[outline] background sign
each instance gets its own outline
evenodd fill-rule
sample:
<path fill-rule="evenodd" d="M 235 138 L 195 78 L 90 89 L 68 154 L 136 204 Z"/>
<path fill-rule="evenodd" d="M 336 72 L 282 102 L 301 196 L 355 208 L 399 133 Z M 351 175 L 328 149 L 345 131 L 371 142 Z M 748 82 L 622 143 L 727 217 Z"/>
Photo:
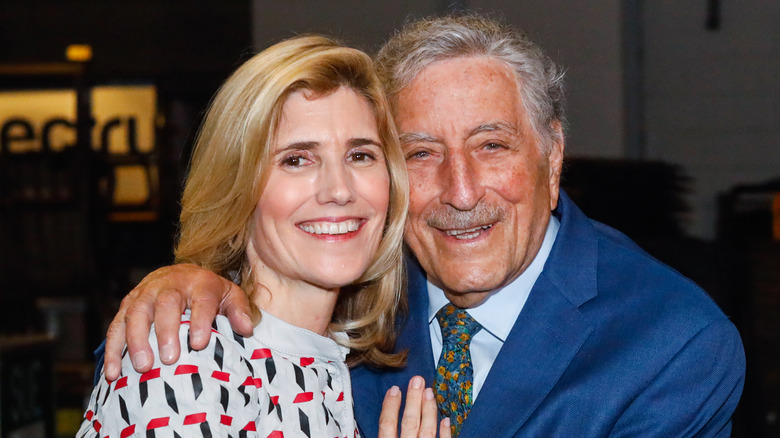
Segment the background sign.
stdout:
<path fill-rule="evenodd" d="M 12 154 L 60 152 L 76 145 L 76 92 L 72 90 L 33 90 L 23 91 L 0 92 L 0 153 Z M 93 149 L 105 153 L 110 157 L 127 156 L 144 157 L 155 153 L 155 125 L 157 97 L 155 86 L 96 86 L 91 89 L 91 136 Z M 136 160 L 139 164 L 132 164 L 134 160 L 126 160 L 123 164 L 113 166 L 114 182 L 112 197 L 114 205 L 141 205 L 148 202 L 157 182 L 157 168 L 149 164 L 155 160 Z"/>

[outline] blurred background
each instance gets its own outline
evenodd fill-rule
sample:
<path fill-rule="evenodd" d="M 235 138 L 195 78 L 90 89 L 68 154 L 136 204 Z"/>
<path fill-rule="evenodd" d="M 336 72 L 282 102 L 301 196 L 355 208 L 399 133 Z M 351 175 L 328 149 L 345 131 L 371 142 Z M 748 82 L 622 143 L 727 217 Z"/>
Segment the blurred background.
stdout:
<path fill-rule="evenodd" d="M 741 331 L 748 359 L 747 385 L 734 421 L 734 437 L 780 437 L 780 133 L 780 2 L 768 0 L 645 0 L 407 0 L 253 1 L 145 0 L 0 0 L 0 437 L 73 436 L 80 422 L 93 374 L 92 351 L 100 342 L 121 298 L 149 271 L 171 262 L 180 192 L 189 154 L 200 118 L 216 88 L 242 61 L 276 41 L 300 33 L 326 33 L 372 53 L 406 19 L 455 10 L 474 10 L 491 14 L 525 30 L 567 69 L 569 131 L 563 186 L 588 215 L 624 231 L 657 257 L 704 286 Z"/>

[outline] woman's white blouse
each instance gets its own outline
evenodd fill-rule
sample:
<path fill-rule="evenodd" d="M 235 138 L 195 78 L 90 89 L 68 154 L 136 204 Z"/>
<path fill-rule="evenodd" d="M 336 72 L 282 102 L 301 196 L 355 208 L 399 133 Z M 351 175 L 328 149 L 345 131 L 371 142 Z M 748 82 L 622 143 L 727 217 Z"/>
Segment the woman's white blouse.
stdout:
<path fill-rule="evenodd" d="M 344 362 L 348 349 L 337 344 L 334 340 L 286 323 L 265 312 L 251 338 L 243 338 L 234 333 L 225 317 L 217 316 L 208 348 L 196 352 L 189 347 L 189 312 L 183 315 L 179 333 L 182 350 L 179 361 L 172 365 L 163 365 L 156 355 L 153 369 L 143 374 L 135 372 L 127 354 L 123 357 L 121 378 L 109 383 L 103 377 L 92 393 L 78 437 L 100 437 L 123 438 L 131 436 L 162 437 L 359 437 L 354 417 L 349 374 Z M 158 355 L 155 331 L 149 335 L 153 350 Z"/>

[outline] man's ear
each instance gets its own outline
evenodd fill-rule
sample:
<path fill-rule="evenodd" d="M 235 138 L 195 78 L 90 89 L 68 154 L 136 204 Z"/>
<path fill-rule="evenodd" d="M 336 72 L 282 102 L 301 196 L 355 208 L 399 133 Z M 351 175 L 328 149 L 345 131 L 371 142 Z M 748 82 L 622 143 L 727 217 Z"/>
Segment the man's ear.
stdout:
<path fill-rule="evenodd" d="M 547 157 L 548 161 L 549 177 L 550 203 L 550 211 L 554 210 L 557 206 L 559 196 L 560 182 L 564 153 L 565 142 L 562 125 L 559 121 L 554 121 L 551 126 L 555 132 L 555 139 L 550 146 L 550 150 Z"/>

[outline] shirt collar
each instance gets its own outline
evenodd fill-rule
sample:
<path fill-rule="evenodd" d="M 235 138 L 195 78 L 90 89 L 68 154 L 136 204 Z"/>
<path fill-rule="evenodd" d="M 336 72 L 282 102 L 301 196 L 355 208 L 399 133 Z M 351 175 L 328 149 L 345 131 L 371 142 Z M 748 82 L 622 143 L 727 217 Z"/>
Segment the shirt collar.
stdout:
<path fill-rule="evenodd" d="M 273 349 L 287 355 L 302 357 L 313 357 L 328 361 L 344 361 L 350 349 L 339 344 L 332 338 L 322 336 L 313 332 L 288 323 L 261 309 L 262 316 L 260 322 L 254 329 L 253 336 Z M 343 341 L 348 336 L 344 333 L 340 332 L 331 335 Z"/>
<path fill-rule="evenodd" d="M 551 215 L 541 247 L 528 268 L 516 279 L 508 285 L 494 292 L 481 304 L 473 308 L 468 309 L 469 314 L 486 330 L 502 341 L 507 337 L 526 302 L 532 288 L 544 267 L 556 238 L 561 223 L 555 216 Z M 426 281 L 428 294 L 428 323 L 432 323 L 438 310 L 449 302 L 441 289 L 434 285 L 430 281 Z"/>

